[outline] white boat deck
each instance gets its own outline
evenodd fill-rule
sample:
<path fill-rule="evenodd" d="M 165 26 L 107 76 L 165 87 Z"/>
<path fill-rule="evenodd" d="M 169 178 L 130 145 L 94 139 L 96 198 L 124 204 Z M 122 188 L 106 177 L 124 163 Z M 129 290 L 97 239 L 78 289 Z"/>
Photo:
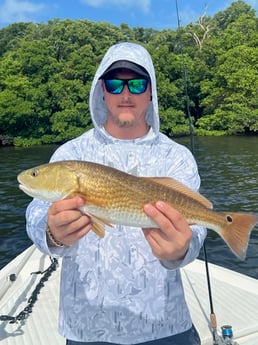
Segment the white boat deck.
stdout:
<path fill-rule="evenodd" d="M 58 307 L 59 285 L 59 278 L 60 266 L 50 277 L 41 291 L 30 315 L 27 320 L 13 324 L 6 322 L 0 322 L 0 345 L 64 345 L 66 340 L 57 333 Z M 49 257 L 42 255 L 33 245 L 0 271 L 0 282 L 5 281 L 5 284 L 8 289 L 3 296 L 1 296 L 2 286 L 0 288 L 0 315 L 8 315 L 15 316 L 22 311 L 27 304 L 27 300 L 30 296 L 36 285 L 39 281 L 42 275 L 31 275 L 31 272 L 42 271 L 48 267 L 51 263 Z M 16 282 L 12 283 L 8 282 L 9 275 L 18 271 Z"/>
<path fill-rule="evenodd" d="M 235 340 L 240 345 L 258 345 L 258 280 L 249 277 L 213 264 L 209 264 L 210 277 L 214 311 L 216 316 L 218 332 L 220 333 L 220 327 L 228 324 L 232 326 Z M 202 345 L 212 344 L 212 337 L 210 331 L 210 306 L 208 296 L 208 292 L 207 281 L 205 271 L 205 263 L 199 260 L 195 260 L 192 264 L 188 265 L 182 272 L 186 294 L 186 298 L 191 312 L 194 323 L 200 334 L 202 341 Z"/>
<path fill-rule="evenodd" d="M 235 341 L 240 345 L 258 345 L 258 280 L 242 275 L 209 263 L 213 300 L 213 304 L 217 319 L 219 333 L 221 325 L 230 324 L 233 328 Z M 65 345 L 65 340 L 57 333 L 59 278 L 60 266 L 57 270 L 53 273 L 42 289 L 28 319 L 24 321 L 12 324 L 5 321 L 0 321 L 0 345 Z M 15 316 L 27 305 L 27 301 L 39 280 L 41 279 L 42 275 L 31 275 L 31 272 L 42 271 L 50 265 L 49 257 L 41 254 L 33 245 L 0 271 L 0 315 L 8 315 Z M 210 312 L 205 267 L 202 261 L 197 260 L 182 270 L 182 275 L 185 287 L 186 296 L 193 320 L 200 334 L 202 341 L 202 345 L 213 345 L 213 340 L 210 328 Z M 17 278 L 13 283 L 8 277 L 15 272 Z"/>

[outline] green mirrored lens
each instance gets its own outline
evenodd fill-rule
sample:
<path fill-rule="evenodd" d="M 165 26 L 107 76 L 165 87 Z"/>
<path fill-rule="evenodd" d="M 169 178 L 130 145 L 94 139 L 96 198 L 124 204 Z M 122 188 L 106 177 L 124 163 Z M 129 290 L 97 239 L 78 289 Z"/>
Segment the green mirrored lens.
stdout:
<path fill-rule="evenodd" d="M 111 80 L 105 80 L 105 85 L 108 92 L 114 94 L 120 94 L 122 91 L 124 87 L 124 81 L 122 80 L 117 79 L 113 79 Z"/>
<path fill-rule="evenodd" d="M 147 84 L 147 80 L 145 79 L 130 79 L 132 80 L 128 80 L 128 87 L 130 92 L 136 94 L 140 94 L 146 91 Z"/>

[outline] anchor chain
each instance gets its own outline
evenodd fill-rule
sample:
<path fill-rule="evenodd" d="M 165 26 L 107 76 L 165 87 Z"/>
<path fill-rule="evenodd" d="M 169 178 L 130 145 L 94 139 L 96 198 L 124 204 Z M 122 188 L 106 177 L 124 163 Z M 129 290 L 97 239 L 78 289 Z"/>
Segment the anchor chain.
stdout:
<path fill-rule="evenodd" d="M 55 258 L 50 258 L 51 262 L 50 266 L 45 270 L 42 272 L 43 271 L 32 272 L 31 275 L 34 274 L 43 274 L 43 275 L 28 299 L 28 302 L 26 306 L 18 315 L 14 316 L 4 315 L 0 315 L 0 321 L 9 321 L 10 324 L 16 323 L 23 320 L 27 319 L 32 312 L 32 310 L 35 304 L 38 299 L 38 295 L 40 294 L 41 290 L 44 286 L 46 281 L 49 279 L 53 272 L 57 269 L 58 265 L 58 260 Z"/>

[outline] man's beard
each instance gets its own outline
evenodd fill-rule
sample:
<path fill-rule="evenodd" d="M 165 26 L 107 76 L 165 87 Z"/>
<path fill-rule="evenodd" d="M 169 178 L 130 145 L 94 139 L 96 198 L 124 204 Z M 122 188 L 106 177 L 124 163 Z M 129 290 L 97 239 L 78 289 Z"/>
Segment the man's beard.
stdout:
<path fill-rule="evenodd" d="M 121 120 L 120 118 L 116 118 L 116 121 L 115 121 L 118 126 L 118 127 L 123 128 L 128 128 L 133 127 L 133 126 L 135 122 L 135 120 L 134 119 L 128 120 Z"/>

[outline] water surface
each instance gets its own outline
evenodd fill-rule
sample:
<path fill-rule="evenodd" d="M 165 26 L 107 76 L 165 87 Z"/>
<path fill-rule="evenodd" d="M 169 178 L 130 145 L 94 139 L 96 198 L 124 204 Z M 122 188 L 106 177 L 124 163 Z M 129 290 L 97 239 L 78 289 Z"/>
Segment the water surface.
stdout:
<path fill-rule="evenodd" d="M 252 212 L 258 214 L 258 137 L 232 136 L 234 137 L 197 137 L 194 141 L 194 151 L 202 181 L 201 192 L 212 201 L 216 210 Z M 0 148 L 0 161 L 1 167 L 0 176 L 0 268 L 2 267 L 31 244 L 26 234 L 25 227 L 25 209 L 31 198 L 19 190 L 16 175 L 23 170 L 48 161 L 56 146 L 42 146 L 31 148 Z M 256 226 L 251 236 L 247 254 L 247 259 L 243 262 L 234 257 L 225 244 L 214 231 L 209 231 L 206 243 L 209 261 L 258 278 L 258 227 Z M 177 139 L 177 141 L 187 146 L 190 144 L 189 138 Z M 199 258 L 203 258 L 202 252 Z"/>

